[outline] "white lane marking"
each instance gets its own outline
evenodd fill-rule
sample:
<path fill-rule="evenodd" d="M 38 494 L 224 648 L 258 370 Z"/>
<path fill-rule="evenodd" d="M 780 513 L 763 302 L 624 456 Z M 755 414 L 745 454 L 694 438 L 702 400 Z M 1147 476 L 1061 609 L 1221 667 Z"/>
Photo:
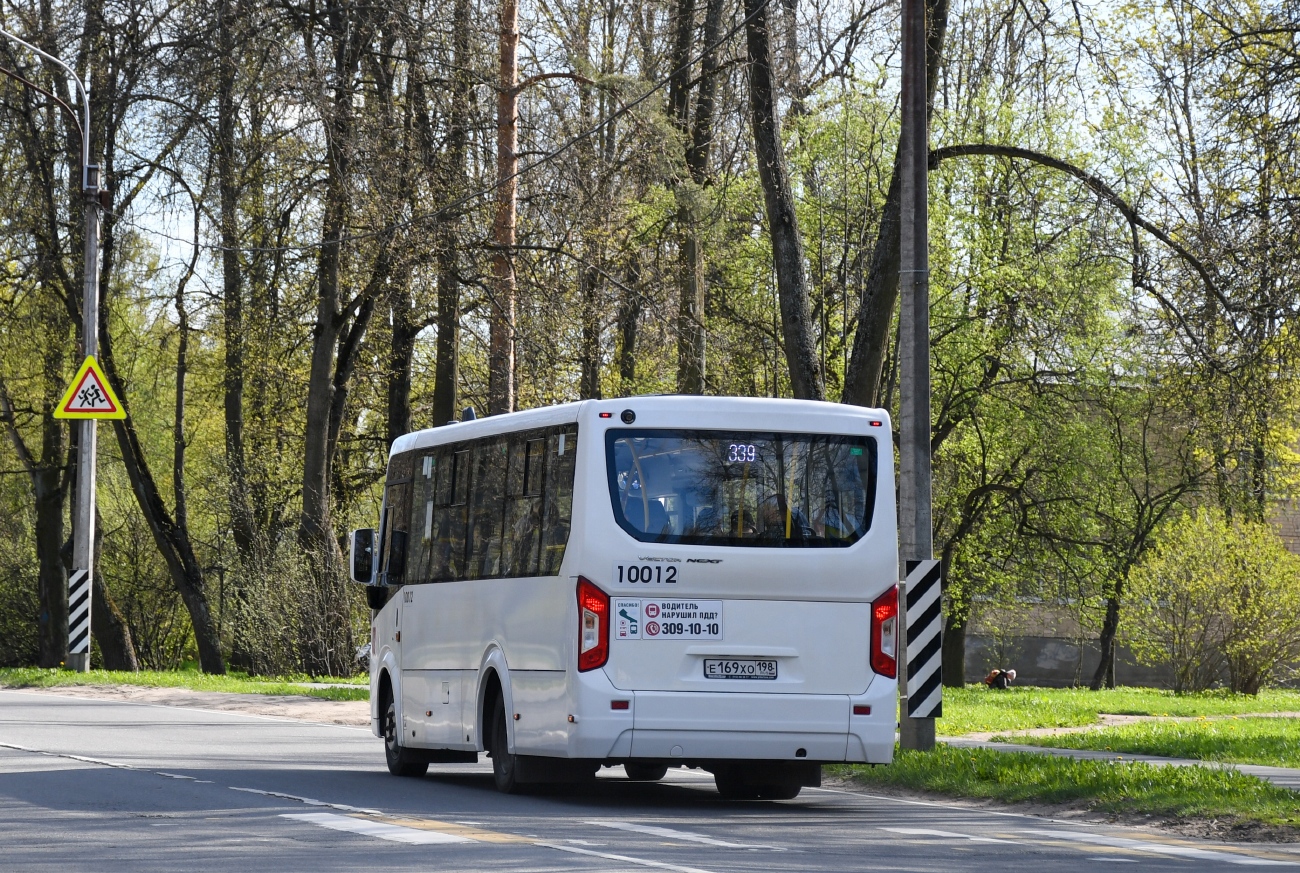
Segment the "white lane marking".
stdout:
<path fill-rule="evenodd" d="M 386 814 L 377 810 L 357 807 L 345 804 L 332 803 L 290 794 L 251 788 L 228 786 L 230 790 L 256 794 L 298 802 L 306 805 L 330 808 L 342 811 L 377 816 L 383 816 Z"/>
<path fill-rule="evenodd" d="M 394 842 L 422 845 L 456 843 L 471 843 L 476 841 L 464 836 L 406 827 L 330 813 L 302 813 L 298 814 L 281 814 L 280 817 L 306 822 L 334 830 L 347 832 Z"/>
<path fill-rule="evenodd" d="M 543 841 L 538 841 L 533 844 L 565 852 L 627 863 L 647 867 L 672 871 L 676 873 L 713 873 L 710 871 L 646 859 L 597 851 Z"/>
<path fill-rule="evenodd" d="M 584 822 L 590 825 L 646 834 L 671 839 L 698 843 L 726 848 L 782 850 L 769 845 L 745 844 L 719 840 L 702 834 L 677 830 L 664 827 L 645 825 L 619 821 L 598 820 Z"/>
<path fill-rule="evenodd" d="M 977 836 L 940 830 L 917 828 L 880 827 L 881 830 L 904 835 L 929 836 L 964 839 L 969 841 L 985 843 L 1000 843 L 1017 845 L 1014 841 Z"/>
<path fill-rule="evenodd" d="M 575 839 L 567 839 L 563 841 L 570 844 L 593 847 L 592 846 L 598 847 L 607 845 L 606 843 L 596 842 L 587 840 Z"/>
<path fill-rule="evenodd" d="M 67 753 L 63 753 L 31 748 L 9 743 L 0 743 L 0 748 L 6 748 L 19 751 L 59 758 L 63 758 L 96 765 L 119 769 L 138 771 L 142 769 L 130 765 L 95 759 Z"/>
<path fill-rule="evenodd" d="M 197 781 L 196 777 L 185 775 L 175 774 L 162 771 L 152 771 L 157 775 L 173 779 L 193 781 Z"/>
<path fill-rule="evenodd" d="M 1150 853 L 1249 866 L 1299 866 L 1300 862 L 1277 861 L 1221 851 L 1215 851 L 1188 846 L 1167 844 L 1096 834 L 1085 834 L 1060 830 L 1024 830 L 1028 834 Z"/>

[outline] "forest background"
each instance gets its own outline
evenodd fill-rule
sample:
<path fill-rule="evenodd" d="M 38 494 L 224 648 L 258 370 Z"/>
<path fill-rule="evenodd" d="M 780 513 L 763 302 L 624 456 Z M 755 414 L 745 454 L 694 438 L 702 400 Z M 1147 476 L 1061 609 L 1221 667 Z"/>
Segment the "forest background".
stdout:
<path fill-rule="evenodd" d="M 97 666 L 171 668 L 193 659 L 206 671 L 351 673 L 367 617 L 362 590 L 343 581 L 340 536 L 375 519 L 386 450 L 396 434 L 453 420 L 464 405 L 492 413 L 585 398 L 659 392 L 809 397 L 896 408 L 898 4 L 871 0 L 450 0 L 213 0 L 0 0 L 0 26 L 91 73 L 93 146 L 105 172 L 100 359 L 131 418 L 100 430 L 100 515 L 94 634 Z M 1030 601 L 1068 610 L 1100 637 L 1094 685 L 1111 682 L 1130 571 L 1189 510 L 1260 524 L 1296 488 L 1300 285 L 1300 11 L 1293 4 L 1227 0 L 1104 2 L 930 0 L 932 346 L 936 548 L 946 567 L 945 682 L 964 682 L 964 632 L 974 614 Z M 76 433 L 50 415 L 79 362 L 82 198 L 74 95 L 59 69 L 0 39 L 0 651 L 0 665 L 60 665 L 66 656 L 67 578 Z"/>

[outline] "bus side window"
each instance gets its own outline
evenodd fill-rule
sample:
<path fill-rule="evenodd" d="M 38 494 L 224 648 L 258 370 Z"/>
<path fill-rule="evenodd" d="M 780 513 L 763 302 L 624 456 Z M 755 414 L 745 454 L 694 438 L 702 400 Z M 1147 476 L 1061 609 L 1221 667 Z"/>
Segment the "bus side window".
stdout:
<path fill-rule="evenodd" d="M 408 537 L 412 480 L 411 471 L 413 454 L 407 453 L 393 459 L 389 466 L 385 496 L 386 522 L 385 541 L 383 545 L 381 579 L 386 585 L 400 585 L 406 583 L 405 572 L 407 564 Z"/>
<path fill-rule="evenodd" d="M 545 442 L 544 438 L 529 438 L 530 434 L 519 434 L 510 439 L 506 486 L 506 498 L 500 575 L 518 577 L 537 576 L 539 530 L 540 531 Z"/>
<path fill-rule="evenodd" d="M 433 526 L 435 539 L 430 577 L 437 582 L 462 578 L 464 569 L 467 498 L 469 479 L 469 450 L 451 446 L 439 450 L 436 466 L 437 474 L 435 489 Z"/>
<path fill-rule="evenodd" d="M 556 575 L 559 571 L 569 534 L 572 512 L 574 477 L 576 468 L 577 428 L 572 424 L 551 430 L 547 435 L 541 558 L 540 575 Z"/>
<path fill-rule="evenodd" d="M 431 453 L 415 458 L 414 471 L 413 496 L 409 528 L 409 564 L 406 575 L 409 584 L 431 581 L 431 564 L 434 542 L 434 505 L 437 457 Z"/>
<path fill-rule="evenodd" d="M 507 442 L 503 437 L 478 443 L 472 452 L 474 473 L 470 507 L 471 526 L 465 578 L 490 578 L 500 574 L 501 532 L 504 498 Z"/>

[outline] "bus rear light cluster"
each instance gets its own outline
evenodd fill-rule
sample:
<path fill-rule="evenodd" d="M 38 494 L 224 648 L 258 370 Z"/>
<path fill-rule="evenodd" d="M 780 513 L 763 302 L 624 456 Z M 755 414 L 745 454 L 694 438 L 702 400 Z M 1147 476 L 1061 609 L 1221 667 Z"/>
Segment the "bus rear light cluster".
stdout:
<path fill-rule="evenodd" d="M 584 672 L 605 666 L 609 655 L 610 599 L 605 593 L 584 577 L 579 576 L 577 594 L 579 625 L 579 639 L 578 670 Z"/>
<path fill-rule="evenodd" d="M 870 660 L 873 671 L 889 678 L 897 678 L 898 628 L 898 586 L 893 586 L 871 604 Z"/>

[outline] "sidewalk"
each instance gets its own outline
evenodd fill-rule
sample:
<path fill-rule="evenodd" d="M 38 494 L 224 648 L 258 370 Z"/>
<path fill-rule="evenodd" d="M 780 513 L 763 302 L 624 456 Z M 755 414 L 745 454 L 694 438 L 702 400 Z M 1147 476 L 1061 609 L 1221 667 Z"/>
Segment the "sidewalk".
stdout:
<path fill-rule="evenodd" d="M 1174 766 L 1198 766 L 1230 768 L 1293 791 L 1300 792 L 1300 769 L 1243 764 L 1223 763 L 1198 760 L 1127 754 L 1122 755 L 1110 752 L 1087 750 L 1066 749 L 979 740 L 960 737 L 941 737 L 938 741 L 953 747 L 987 749 L 1004 752 L 1021 752 L 1053 755 L 1085 760 L 1097 760 L 1135 762 Z"/>

